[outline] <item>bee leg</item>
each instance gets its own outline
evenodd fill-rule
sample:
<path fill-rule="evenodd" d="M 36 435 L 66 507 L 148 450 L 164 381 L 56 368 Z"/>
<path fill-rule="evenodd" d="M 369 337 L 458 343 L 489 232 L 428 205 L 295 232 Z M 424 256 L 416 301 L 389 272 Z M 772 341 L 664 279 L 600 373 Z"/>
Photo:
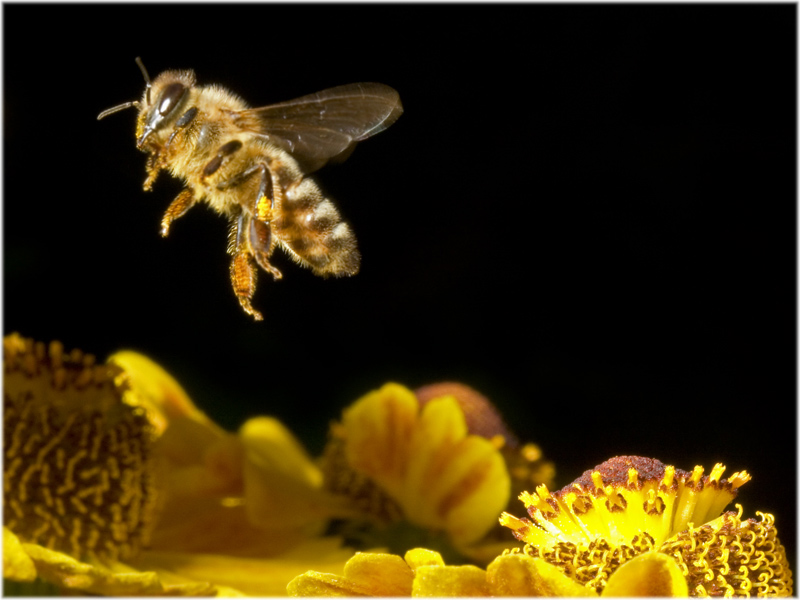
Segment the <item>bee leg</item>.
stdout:
<path fill-rule="evenodd" d="M 146 191 L 151 191 L 153 185 L 160 171 L 165 168 L 164 162 L 161 157 L 161 156 L 157 150 L 153 150 L 148 155 L 145 168 L 147 176 L 142 188 Z"/>
<path fill-rule="evenodd" d="M 255 219 L 251 219 L 249 238 L 252 255 L 260 267 L 272 275 L 277 280 L 282 278 L 282 274 L 280 270 L 273 266 L 269 261 L 273 246 L 271 229 L 269 224 Z"/>
<path fill-rule="evenodd" d="M 232 284 L 240 304 L 246 313 L 249 314 L 257 321 L 263 320 L 263 315 L 252 307 L 251 302 L 255 289 L 255 283 L 257 271 L 254 266 L 249 255 L 246 251 L 238 251 L 234 256 L 230 269 Z"/>
<path fill-rule="evenodd" d="M 261 172 L 261 178 L 253 211 L 254 216 L 250 224 L 249 239 L 255 260 L 263 269 L 273 275 L 276 280 L 282 278 L 282 273 L 268 261 L 272 252 L 274 244 L 270 222 L 275 218 L 274 210 L 275 194 L 280 192 L 280 187 L 273 185 L 271 172 L 266 164 L 261 163 L 257 166 Z"/>
<path fill-rule="evenodd" d="M 263 315 L 252 307 L 251 301 L 254 294 L 257 274 L 257 269 L 253 263 L 250 248 L 247 237 L 247 231 L 250 219 L 242 212 L 236 221 L 232 223 L 231 234 L 231 243 L 228 251 L 234 256 L 230 266 L 230 273 L 232 285 L 238 300 L 244 311 L 258 321 L 263 320 Z"/>
<path fill-rule="evenodd" d="M 195 203 L 194 191 L 190 188 L 186 188 L 175 198 L 169 206 L 161 222 L 161 232 L 162 237 L 167 237 L 171 223 L 176 219 L 184 215 Z"/>
<path fill-rule="evenodd" d="M 255 202 L 251 208 L 252 213 L 257 220 L 268 223 L 274 218 L 273 209 L 276 197 L 282 201 L 282 191 L 280 187 L 273 185 L 272 175 L 267 163 L 259 163 L 236 175 L 227 180 L 221 181 L 217 184 L 217 189 L 224 190 L 239 185 L 259 172 L 260 180 Z M 210 162 L 205 168 L 213 173 L 217 167 L 216 159 Z"/>
<path fill-rule="evenodd" d="M 261 163 L 257 165 L 261 172 L 261 179 L 257 195 L 253 213 L 258 221 L 269 223 L 274 219 L 273 209 L 275 202 L 275 194 L 280 192 L 280 186 L 274 186 L 271 172 L 266 164 Z"/>
<path fill-rule="evenodd" d="M 251 255 L 260 267 L 272 275 L 276 280 L 282 278 L 282 273 L 268 261 L 274 247 L 270 222 L 276 217 L 273 208 L 275 200 L 275 195 L 281 193 L 280 186 L 273 185 L 271 171 L 265 163 L 259 163 L 227 180 L 217 184 L 218 189 L 225 189 L 239 184 L 248 178 L 258 174 L 260 181 L 256 196 L 256 200 L 251 209 L 252 218 L 248 216 L 244 224 L 241 216 L 235 233 L 236 239 L 247 239 Z M 238 247 L 238 241 L 234 245 Z"/>

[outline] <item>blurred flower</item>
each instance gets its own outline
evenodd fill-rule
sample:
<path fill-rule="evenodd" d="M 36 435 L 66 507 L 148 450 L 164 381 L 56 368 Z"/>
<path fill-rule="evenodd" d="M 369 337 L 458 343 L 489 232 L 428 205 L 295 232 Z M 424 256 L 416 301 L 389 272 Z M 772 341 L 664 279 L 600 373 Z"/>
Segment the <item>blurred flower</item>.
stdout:
<path fill-rule="evenodd" d="M 442 551 L 451 560 L 474 560 L 487 562 L 505 548 L 514 545 L 512 540 L 491 536 L 492 530 L 503 531 L 496 523 L 500 512 L 507 507 L 512 487 L 520 481 L 539 483 L 552 480 L 552 465 L 543 460 L 539 449 L 530 443 L 521 449 L 489 400 L 470 388 L 456 383 L 433 384 L 414 392 L 397 383 L 389 383 L 363 397 L 345 410 L 340 423 L 334 423 L 323 459 L 326 489 L 347 499 L 352 512 L 340 523 L 342 535 L 361 548 L 386 547 L 398 553 L 422 545 Z"/>
<path fill-rule="evenodd" d="M 571 579 L 556 567 L 541 559 L 518 553 L 500 555 L 484 570 L 472 565 L 446 566 L 439 552 L 418 548 L 407 552 L 404 557 L 388 554 L 357 553 L 345 566 L 343 576 L 310 571 L 292 580 L 287 588 L 291 596 L 459 596 L 596 596 L 595 592 Z M 687 596 L 686 581 L 674 560 L 662 554 L 650 553 L 635 557 L 610 576 L 603 596 Z"/>
<path fill-rule="evenodd" d="M 337 538 L 315 536 L 325 524 L 329 499 L 322 487 L 322 475 L 292 435 L 276 420 L 264 417 L 249 420 L 236 435 L 224 432 L 195 407 L 178 384 L 158 366 L 135 352 L 118 353 L 105 365 L 96 365 L 93 357 L 77 351 L 65 354 L 60 343 L 36 344 L 15 334 L 4 338 L 4 577 L 15 582 L 47 581 L 71 592 L 127 596 L 153 594 L 256 595 L 283 594 L 290 578 L 310 567 L 338 570 L 352 554 Z"/>
<path fill-rule="evenodd" d="M 727 480 L 721 478 L 725 467 L 718 463 L 708 476 L 703 476 L 704 469 L 698 466 L 690 473 L 651 459 L 633 456 L 622 456 L 613 458 L 586 472 L 573 483 L 551 494 L 545 485 L 539 486 L 534 494 L 525 493 L 520 496 L 532 519 L 519 519 L 504 512 L 500 522 L 513 530 L 515 536 L 526 543 L 523 554 L 548 562 L 574 581 L 600 592 L 612 585 L 613 575 L 638 556 L 660 553 L 671 557 L 685 578 L 691 595 L 730 595 L 784 596 L 792 594 L 792 578 L 783 546 L 778 542 L 773 515 L 758 513 L 763 520 L 741 520 L 742 508 L 720 515 L 725 507 L 735 498 L 738 488 L 751 479 L 747 472 L 735 473 Z"/>

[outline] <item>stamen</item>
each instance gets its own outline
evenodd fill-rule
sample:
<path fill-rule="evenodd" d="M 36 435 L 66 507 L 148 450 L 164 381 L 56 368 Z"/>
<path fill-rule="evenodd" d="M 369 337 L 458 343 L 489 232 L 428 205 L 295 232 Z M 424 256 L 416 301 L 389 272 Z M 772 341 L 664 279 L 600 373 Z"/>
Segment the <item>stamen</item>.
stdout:
<path fill-rule="evenodd" d="M 720 463 L 716 463 L 709 477 L 709 482 L 714 484 L 718 483 L 726 467 Z"/>

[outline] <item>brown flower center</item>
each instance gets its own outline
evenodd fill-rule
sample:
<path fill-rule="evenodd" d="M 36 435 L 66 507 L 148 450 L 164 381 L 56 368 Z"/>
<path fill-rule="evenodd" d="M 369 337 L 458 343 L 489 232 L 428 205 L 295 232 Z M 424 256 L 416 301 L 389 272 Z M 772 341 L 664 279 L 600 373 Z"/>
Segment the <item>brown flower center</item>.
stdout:
<path fill-rule="evenodd" d="M 44 345 L 13 334 L 4 339 L 4 522 L 23 542 L 34 543 L 81 558 L 88 555 L 107 560 L 125 559 L 134 554 L 147 540 L 154 518 L 155 506 L 154 463 L 151 453 L 153 433 L 145 410 L 123 395 L 127 387 L 124 375 L 118 367 L 94 364 L 94 357 L 75 350 L 67 356 L 58 342 L 52 342 L 47 350 Z"/>

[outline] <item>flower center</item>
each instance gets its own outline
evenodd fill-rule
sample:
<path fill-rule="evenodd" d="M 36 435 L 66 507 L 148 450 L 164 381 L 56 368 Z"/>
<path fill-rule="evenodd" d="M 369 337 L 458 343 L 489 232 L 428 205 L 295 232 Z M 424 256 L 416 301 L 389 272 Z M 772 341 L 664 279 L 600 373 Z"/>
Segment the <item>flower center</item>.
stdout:
<path fill-rule="evenodd" d="M 38 544 L 76 557 L 93 556 L 103 560 L 125 559 L 133 555 L 148 539 L 156 508 L 154 461 L 151 454 L 153 432 L 145 410 L 123 394 L 127 388 L 126 377 L 118 367 L 94 364 L 94 357 L 76 350 L 66 356 L 60 343 L 54 342 L 48 347 L 13 334 L 4 339 L 4 524 L 25 542 Z"/>

